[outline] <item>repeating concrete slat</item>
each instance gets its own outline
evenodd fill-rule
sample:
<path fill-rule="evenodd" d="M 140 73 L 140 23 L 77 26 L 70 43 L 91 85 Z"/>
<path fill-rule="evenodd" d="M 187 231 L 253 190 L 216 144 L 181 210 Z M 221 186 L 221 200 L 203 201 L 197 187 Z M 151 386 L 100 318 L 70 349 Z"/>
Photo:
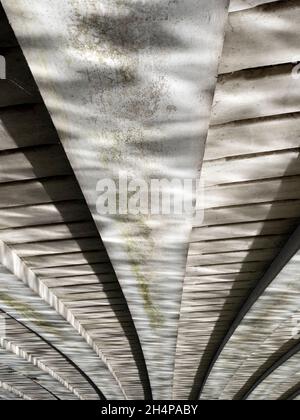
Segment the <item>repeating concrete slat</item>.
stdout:
<path fill-rule="evenodd" d="M 253 237 L 258 237 L 261 235 L 279 235 L 281 234 L 286 235 L 292 232 L 293 228 L 297 225 L 297 219 L 283 220 L 255 222 L 249 222 L 249 223 L 222 225 L 194 228 L 191 237 L 191 243 L 197 243 L 197 242 L 221 240 Z"/>
<path fill-rule="evenodd" d="M 300 94 L 299 83 L 299 79 L 293 77 L 293 71 L 296 64 L 284 64 L 272 67 L 264 67 L 256 69 L 248 69 L 233 73 L 220 76 L 215 95 L 214 103 L 211 122 L 214 125 L 228 123 L 228 122 L 272 116 L 293 113 L 299 111 Z"/>
<path fill-rule="evenodd" d="M 81 373 L 81 371 L 90 377 L 107 398 L 114 398 L 121 399 L 123 395 L 117 383 L 109 371 L 106 365 L 94 352 L 86 342 L 73 328 L 70 324 L 66 321 L 48 304 L 6 269 L 1 265 L 1 290 L 0 299 L 1 309 L 9 315 L 29 328 L 45 340 L 43 343 L 37 341 L 34 348 L 36 359 L 42 361 L 49 351 L 49 347 L 45 341 L 52 343 L 56 349 L 61 352 L 79 368 L 70 367 L 73 379 L 73 384 L 83 382 L 83 389 L 88 385 L 90 397 L 95 395 L 94 391 Z M 10 327 L 12 321 L 4 322 L 4 333 L 6 333 L 1 343 L 8 345 L 16 344 L 17 337 L 13 334 L 17 334 L 18 330 L 16 326 Z M 57 361 L 63 361 L 66 366 L 66 361 L 52 348 L 50 352 L 54 366 Z M 26 339 L 19 344 L 26 351 Z M 78 382 L 78 375 L 82 378 Z M 23 330 L 24 333 L 24 327 L 19 326 Z M 24 354 L 25 358 L 29 355 Z M 17 352 L 17 348 L 13 349 Z M 31 338 L 31 343 L 34 343 Z"/>
<path fill-rule="evenodd" d="M 288 236 L 278 235 L 263 235 L 257 236 L 247 237 L 235 239 L 229 239 L 227 238 L 219 240 L 215 240 L 191 243 L 189 249 L 189 255 L 201 255 L 217 253 L 231 252 L 252 250 L 261 249 L 261 250 L 273 248 L 280 247 L 288 240 Z"/>
<path fill-rule="evenodd" d="M 6 314 L 1 312 L 1 319 L 5 324 L 5 335 L 1 337 L 1 347 L 8 352 L 12 352 L 17 356 L 30 363 L 44 372 L 50 375 L 62 385 L 78 399 L 99 400 L 99 396 L 80 372 L 76 370 L 72 364 L 47 342 L 37 335 L 23 323 L 17 321 Z"/>
<path fill-rule="evenodd" d="M 90 220 L 90 214 L 83 201 L 77 200 L 76 201 L 62 202 L 37 205 L 31 205 L 24 207 L 17 207 L 0 209 L 0 229 L 7 229 L 25 227 L 39 225 L 37 226 L 73 222 L 81 222 Z"/>
<path fill-rule="evenodd" d="M 240 205 L 232 207 L 207 209 L 205 212 L 204 218 L 202 225 L 205 226 L 212 226 L 226 224 L 251 222 L 255 218 L 262 221 L 265 220 L 280 219 L 284 215 L 285 218 L 295 218 L 299 217 L 300 211 L 300 200 L 288 200 L 286 201 L 276 201 L 265 203 Z M 197 220 L 195 224 L 196 226 Z"/>
<path fill-rule="evenodd" d="M 235 252 L 219 253 L 215 254 L 213 253 L 205 255 L 189 255 L 188 257 L 187 266 L 190 267 L 210 265 L 219 264 L 225 264 L 247 262 L 251 262 L 266 261 L 271 260 L 275 257 L 279 250 L 278 248 L 272 248 L 268 250 L 244 251 L 239 251 Z"/>
<path fill-rule="evenodd" d="M 32 400 L 78 400 L 78 398 L 76 397 L 65 388 L 57 381 L 53 379 L 50 375 L 46 374 L 29 362 L 11 353 L 6 352 L 2 347 L 0 350 L 0 382 L 7 384 L 16 389 L 24 395 L 28 396 Z"/>
<path fill-rule="evenodd" d="M 99 250 L 95 251 L 87 251 L 83 253 L 81 252 L 59 254 L 58 256 L 57 253 L 53 259 L 53 255 L 49 256 L 39 256 L 28 258 L 23 259 L 27 266 L 33 269 L 38 268 L 49 268 L 53 266 L 56 267 L 79 265 L 93 264 L 107 262 L 109 261 L 105 250 Z"/>
<path fill-rule="evenodd" d="M 43 204 L 58 201 L 82 199 L 82 195 L 80 190 L 73 177 L 63 177 L 55 179 L 54 177 L 43 180 L 37 180 L 22 182 L 14 182 L 0 185 L 0 208 L 6 208 L 19 206 Z"/>
<path fill-rule="evenodd" d="M 49 225 L 45 225 L 34 227 L 26 227 L 11 229 L 0 230 L 0 239 L 4 241 L 5 243 L 14 245 L 28 243 L 53 240 L 53 241 L 84 237 L 93 235 L 97 232 L 94 225 L 90 222 L 78 222 L 74 223 L 66 223 Z"/>
<path fill-rule="evenodd" d="M 51 241 L 47 241 L 35 243 L 35 242 L 23 244 L 16 245 L 12 245 L 12 248 L 16 250 L 17 254 L 22 258 L 26 258 L 40 256 L 46 256 L 65 253 L 81 252 L 82 251 L 86 252 L 93 251 L 97 250 L 102 247 L 102 242 L 98 235 L 95 235 L 95 237 L 88 237 L 88 234 L 87 237 L 83 238 L 65 240 Z"/>
<path fill-rule="evenodd" d="M 127 305 L 110 264 L 100 264 L 99 266 L 91 264 L 84 266 L 65 267 L 45 270 L 44 275 L 49 277 L 49 273 L 58 275 L 59 280 L 65 275 L 73 275 L 71 283 L 75 287 L 78 281 L 82 285 L 79 268 L 84 267 L 83 276 L 86 272 L 94 275 L 97 279 L 98 289 L 102 294 L 101 300 L 95 299 L 95 292 L 90 296 L 84 293 L 76 300 L 58 298 L 43 280 L 42 274 L 38 277 L 12 252 L 5 245 L 1 245 L 8 264 L 13 264 L 17 261 L 17 270 L 23 281 L 55 308 L 56 311 L 69 321 L 72 326 L 78 331 L 101 359 L 107 365 L 122 393 L 123 398 L 138 399 L 145 397 L 148 393 L 144 361 L 139 348 L 138 342 Z M 90 322 L 83 325 L 80 314 L 76 313 L 76 309 L 86 307 L 93 308 L 97 316 L 97 328 L 92 327 Z M 117 290 L 117 297 L 112 296 L 110 290 L 106 290 L 106 281 L 115 283 Z M 102 317 L 103 312 L 107 315 L 108 319 L 114 323 L 114 329 L 106 329 L 107 320 Z M 123 312 L 123 318 L 119 317 L 118 311 Z M 102 279 L 102 274 L 104 265 L 105 271 Z M 122 349 L 122 357 L 120 357 L 120 349 Z M 64 287 L 61 281 L 59 286 Z M 41 269 L 34 272 L 43 271 Z M 77 273 L 77 277 L 72 274 Z"/>
<path fill-rule="evenodd" d="M 300 2 L 297 0 L 286 0 L 282 1 L 272 2 L 266 5 L 265 2 L 260 6 L 229 15 L 222 58 L 219 71 L 222 73 L 230 73 L 238 70 L 285 63 L 298 62 L 300 58 L 298 43 L 300 18 Z"/>
<path fill-rule="evenodd" d="M 213 160 L 237 156 L 238 157 L 255 153 L 260 153 L 273 152 L 285 149 L 299 148 L 300 123 L 300 113 L 293 114 L 282 115 L 235 122 L 210 127 L 205 153 L 205 160 Z M 247 142 L 242 140 L 247 138 Z"/>
<path fill-rule="evenodd" d="M 257 180 L 270 179 L 276 177 L 291 176 L 300 174 L 300 162 L 299 158 L 300 148 L 290 151 L 274 152 L 269 154 L 257 155 L 257 154 L 247 157 L 220 160 L 212 162 L 205 162 L 202 169 L 202 176 L 206 186 L 210 186 Z"/>
<path fill-rule="evenodd" d="M 41 278 L 56 278 L 63 277 L 80 276 L 96 274 L 108 274 L 112 272 L 111 265 L 107 263 L 103 263 L 95 264 L 90 263 L 90 264 L 77 265 L 65 266 L 61 266 L 45 268 L 34 268 L 34 273 Z"/>
<path fill-rule="evenodd" d="M 0 153 L 0 183 L 5 183 L 33 179 L 50 177 L 53 173 L 53 164 L 55 163 L 56 176 L 69 175 L 73 173 L 68 162 L 65 157 L 61 146 L 57 145 L 45 145 L 47 146 L 30 148 L 19 150 L 4 151 Z"/>
<path fill-rule="evenodd" d="M 17 401 L 30 400 L 30 397 L 23 394 L 22 392 L 11 386 L 2 382 L 2 384 L 0 381 L 0 396 L 1 400 L 6 401 Z"/>
<path fill-rule="evenodd" d="M 288 177 L 256 181 L 251 181 L 243 183 L 218 185 L 214 187 L 208 187 L 205 191 L 205 208 L 209 209 L 213 208 L 242 205 L 253 203 L 253 204 L 276 201 L 291 200 L 295 200 L 299 199 L 300 193 L 299 181 L 300 177 L 294 176 L 296 177 Z"/>
<path fill-rule="evenodd" d="M 296 338 L 294 321 L 298 320 L 299 304 L 298 294 L 299 282 L 299 251 L 292 255 L 297 246 L 298 236 L 297 230 L 275 263 L 271 266 L 265 278 L 269 280 L 269 285 L 258 297 L 248 312 L 227 342 L 213 368 L 202 393 L 202 399 L 232 399 L 251 377 L 261 366 L 259 362 L 264 359 L 265 363 L 276 351 L 280 354 L 280 349 L 284 346 L 291 346 L 290 342 Z M 274 280 L 270 283 L 273 273 L 279 271 Z M 255 355 L 257 351 L 258 357 L 256 361 Z M 285 259 L 289 260 L 285 266 Z"/>
<path fill-rule="evenodd" d="M 90 275 L 70 276 L 55 278 L 47 278 L 42 281 L 50 289 L 58 287 L 63 287 L 67 288 L 88 285 L 99 285 L 99 276 L 94 274 Z M 114 283 L 115 281 L 115 276 L 112 274 L 102 274 L 101 277 L 101 284 Z"/>

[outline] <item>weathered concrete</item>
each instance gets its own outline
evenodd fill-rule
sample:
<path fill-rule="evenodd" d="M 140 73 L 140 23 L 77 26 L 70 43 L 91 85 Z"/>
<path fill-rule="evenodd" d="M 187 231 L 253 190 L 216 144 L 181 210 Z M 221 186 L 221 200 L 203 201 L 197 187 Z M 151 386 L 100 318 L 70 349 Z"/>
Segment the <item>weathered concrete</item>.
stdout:
<path fill-rule="evenodd" d="M 137 179 L 166 178 L 195 179 L 200 166 L 207 132 L 216 78 L 218 61 L 222 46 L 227 0 L 140 0 L 66 1 L 50 0 L 45 3 L 38 0 L 4 0 L 3 4 L 40 88 L 66 151 L 112 260 L 138 330 L 148 366 L 154 398 L 171 398 L 171 393 L 179 310 L 191 222 L 188 216 L 140 217 L 104 217 L 96 213 L 96 184 L 101 178 L 117 178 L 120 170 Z"/>

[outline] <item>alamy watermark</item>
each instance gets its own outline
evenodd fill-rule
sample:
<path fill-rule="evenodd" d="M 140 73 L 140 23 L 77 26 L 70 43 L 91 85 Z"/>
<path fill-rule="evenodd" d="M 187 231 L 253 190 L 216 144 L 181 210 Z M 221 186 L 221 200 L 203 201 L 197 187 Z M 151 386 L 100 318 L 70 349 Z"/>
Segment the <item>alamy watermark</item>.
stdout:
<path fill-rule="evenodd" d="M 196 197 L 198 200 L 203 194 L 202 183 L 194 179 L 150 179 L 150 180 L 131 178 L 126 175 L 120 173 L 118 179 L 113 179 L 107 178 L 99 181 L 96 186 L 97 196 L 96 206 L 98 214 L 103 215 L 131 215 L 135 216 L 140 215 L 193 215 L 196 208 Z"/>

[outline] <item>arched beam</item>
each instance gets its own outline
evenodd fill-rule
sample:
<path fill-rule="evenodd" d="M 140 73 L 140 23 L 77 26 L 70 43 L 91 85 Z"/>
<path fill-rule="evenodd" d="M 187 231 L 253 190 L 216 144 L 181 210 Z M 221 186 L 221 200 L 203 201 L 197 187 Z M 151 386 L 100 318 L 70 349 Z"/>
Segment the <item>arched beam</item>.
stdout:
<path fill-rule="evenodd" d="M 288 396 L 287 396 L 286 400 L 293 400 L 297 399 L 298 396 L 299 398 L 300 392 L 300 388 L 298 388 L 295 392 L 294 388 Z"/>
<path fill-rule="evenodd" d="M 68 390 L 46 373 L 41 371 L 38 367 L 34 366 L 29 362 L 20 358 L 14 354 L 3 349 L 0 349 L 0 382 L 4 383 L 13 388 L 17 389 L 29 397 L 34 400 L 38 399 L 53 400 L 76 400 L 79 398 L 76 397 Z"/>
<path fill-rule="evenodd" d="M 36 381 L 37 380 L 32 380 L 33 382 L 38 384 L 38 385 L 52 396 L 53 396 L 54 399 L 59 401 L 62 399 L 58 397 L 55 393 L 51 391 L 47 388 L 41 384 Z"/>
<path fill-rule="evenodd" d="M 31 398 L 27 395 L 20 391 L 15 387 L 10 385 L 5 382 L 2 382 L 0 379 L 0 388 L 4 390 L 6 392 L 23 400 L 31 400 Z"/>
<path fill-rule="evenodd" d="M 198 398 L 200 399 L 203 389 L 214 366 L 223 350 L 238 327 L 255 303 L 264 292 L 274 279 L 286 265 L 299 249 L 300 247 L 300 227 L 298 227 L 289 239 L 277 257 L 271 264 L 269 268 L 252 292 L 241 308 L 238 314 L 234 320 L 217 350 L 210 362 L 203 381 L 199 386 Z"/>
<path fill-rule="evenodd" d="M 254 401 L 257 400 L 286 400 L 289 395 L 295 390 L 299 389 L 300 382 L 299 381 L 299 374 L 300 352 L 298 352 L 287 360 L 269 375 L 258 387 L 254 389 L 251 395 L 249 395 L 248 400 Z"/>
<path fill-rule="evenodd" d="M 28 326 L 23 322 L 14 317 L 1 309 L 0 310 L 0 314 L 2 313 L 6 315 L 8 317 L 13 320 L 28 331 L 37 337 L 43 342 L 56 352 L 70 365 L 85 379 L 94 390 L 98 396 L 100 400 L 106 400 L 105 396 L 101 390 L 99 388 L 89 376 L 70 358 L 60 350 L 50 341 L 45 338 L 40 334 L 32 329 L 32 328 Z"/>
<path fill-rule="evenodd" d="M 277 369 L 292 357 L 299 352 L 300 352 L 300 342 L 297 344 L 281 357 L 269 368 L 261 375 L 251 387 L 241 398 L 242 400 L 246 400 L 259 385 L 270 375 Z"/>

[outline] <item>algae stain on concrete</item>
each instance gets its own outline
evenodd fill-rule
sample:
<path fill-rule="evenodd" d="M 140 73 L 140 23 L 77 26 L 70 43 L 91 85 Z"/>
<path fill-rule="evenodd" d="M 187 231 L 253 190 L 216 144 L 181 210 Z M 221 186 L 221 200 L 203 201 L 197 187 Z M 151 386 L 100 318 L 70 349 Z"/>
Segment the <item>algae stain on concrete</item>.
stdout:
<path fill-rule="evenodd" d="M 146 2 L 142 7 L 138 7 L 139 2 L 135 3 L 133 9 L 129 2 L 124 2 L 126 13 L 119 13 L 120 4 L 112 1 L 110 5 L 105 5 L 105 12 L 99 7 L 92 7 L 83 15 L 82 8 L 75 3 L 74 14 L 69 26 L 72 36 L 73 48 L 80 52 L 80 57 L 94 57 L 91 64 L 94 75 L 89 82 L 100 102 L 96 101 L 104 111 L 119 118 L 124 118 L 131 122 L 139 120 L 142 122 L 154 116 L 158 110 L 163 94 L 165 82 L 165 78 L 162 74 L 159 78 L 149 78 L 151 71 L 148 65 L 147 69 L 140 67 L 140 56 L 151 56 L 151 51 L 160 48 L 161 43 L 168 38 L 166 34 L 162 35 L 160 26 L 158 24 L 160 13 L 153 13 L 151 2 Z M 114 10 L 118 13 L 108 13 Z M 154 67 L 160 64 L 153 63 Z M 142 82 L 147 78 L 147 83 Z M 153 22 L 149 23 L 152 18 Z"/>
<path fill-rule="evenodd" d="M 139 263 L 138 262 L 135 264 L 133 264 L 133 270 L 136 276 L 141 294 L 143 298 L 144 303 L 144 307 L 149 317 L 152 328 L 161 328 L 163 324 L 163 316 L 155 306 L 152 301 L 150 294 L 149 286 L 148 281 L 144 275 L 140 271 Z"/>
<path fill-rule="evenodd" d="M 143 218 L 140 218 L 134 225 L 135 233 L 130 228 L 131 224 L 125 224 L 122 232 L 125 242 L 130 264 L 135 275 L 141 295 L 143 299 L 144 308 L 149 318 L 151 326 L 156 329 L 162 327 L 164 322 L 163 316 L 157 307 L 155 306 L 151 297 L 150 284 L 153 280 L 149 274 L 144 273 L 144 271 L 155 247 L 155 244 L 151 236 L 152 231 Z"/>
<path fill-rule="evenodd" d="M 39 313 L 34 310 L 28 305 L 20 302 L 16 300 L 6 293 L 4 292 L 0 292 L 0 300 L 18 312 L 29 320 L 37 325 L 46 329 L 50 332 L 53 333 L 57 334 L 56 328 L 55 330 L 50 323 L 41 317 Z"/>
<path fill-rule="evenodd" d="M 167 49 L 175 44 L 175 39 L 163 29 L 161 22 L 168 19 L 169 8 L 175 1 L 163 0 L 159 2 L 136 0 L 104 0 L 100 3 L 90 3 L 84 14 L 81 1 L 74 0 L 73 15 L 69 28 L 72 33 L 72 47 L 80 53 L 80 66 L 83 66 L 83 58 L 93 57 L 90 64 L 94 66 L 91 74 L 90 87 L 94 92 L 94 102 L 99 111 L 99 115 L 103 122 L 103 132 L 99 133 L 101 148 L 99 155 L 99 168 L 109 172 L 114 179 L 117 175 L 117 170 L 122 169 L 140 179 L 144 179 L 153 172 L 160 147 L 157 142 L 151 142 L 149 128 L 155 120 L 168 94 L 167 78 L 158 68 L 160 63 L 153 62 L 153 51 Z M 151 295 L 151 284 L 154 280 L 151 277 L 149 268 L 154 249 L 157 250 L 151 234 L 151 230 L 143 218 L 132 218 L 128 220 L 124 217 L 119 219 L 122 227 L 121 235 L 131 268 L 136 278 L 146 312 L 154 329 L 163 325 L 163 318 L 154 304 Z M 148 67 L 142 67 L 142 61 L 148 62 Z M 109 142 L 103 142 L 106 137 Z"/>

